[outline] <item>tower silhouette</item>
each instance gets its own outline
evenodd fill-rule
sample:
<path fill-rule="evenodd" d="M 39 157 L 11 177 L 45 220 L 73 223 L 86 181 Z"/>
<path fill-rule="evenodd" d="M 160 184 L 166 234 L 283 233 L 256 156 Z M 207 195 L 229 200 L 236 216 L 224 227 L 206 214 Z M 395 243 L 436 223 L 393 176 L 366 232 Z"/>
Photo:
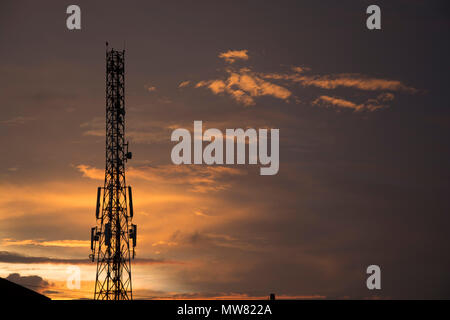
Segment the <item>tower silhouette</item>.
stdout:
<path fill-rule="evenodd" d="M 98 187 L 96 211 L 97 226 L 91 228 L 91 247 L 92 253 L 90 257 L 92 261 L 97 260 L 97 268 L 94 299 L 99 300 L 128 300 L 132 298 L 131 258 L 135 257 L 135 251 L 137 230 L 136 225 L 132 223 L 133 214 L 132 193 L 131 187 L 126 185 L 125 172 L 125 163 L 132 158 L 132 153 L 128 151 L 128 142 L 125 144 L 125 90 L 124 65 L 125 51 L 108 50 L 107 42 L 106 55 L 106 161 L 104 187 Z"/>

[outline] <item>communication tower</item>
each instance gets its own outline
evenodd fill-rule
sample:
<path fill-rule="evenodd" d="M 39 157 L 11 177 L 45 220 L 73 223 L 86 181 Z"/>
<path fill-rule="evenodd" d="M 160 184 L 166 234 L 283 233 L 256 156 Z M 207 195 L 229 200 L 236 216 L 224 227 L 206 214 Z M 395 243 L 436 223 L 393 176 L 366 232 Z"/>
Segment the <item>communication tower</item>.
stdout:
<path fill-rule="evenodd" d="M 136 225 L 132 224 L 133 212 L 132 192 L 131 187 L 126 185 L 125 172 L 125 163 L 132 158 L 132 153 L 128 151 L 128 142 L 125 142 L 125 79 L 124 66 L 125 50 L 119 51 L 113 49 L 109 50 L 107 42 L 106 53 L 106 160 L 104 186 L 98 188 L 97 193 L 96 213 L 97 225 L 91 229 L 91 261 L 97 261 L 97 267 L 94 300 L 128 300 L 132 299 L 131 259 L 135 257 L 135 251 L 137 231 Z"/>

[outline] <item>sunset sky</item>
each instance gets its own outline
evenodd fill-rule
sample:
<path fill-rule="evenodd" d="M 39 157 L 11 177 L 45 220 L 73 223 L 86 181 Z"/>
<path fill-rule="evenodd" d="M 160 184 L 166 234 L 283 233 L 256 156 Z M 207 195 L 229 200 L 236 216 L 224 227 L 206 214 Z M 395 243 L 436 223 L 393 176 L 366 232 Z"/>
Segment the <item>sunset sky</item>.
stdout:
<path fill-rule="evenodd" d="M 137 256 L 132 265 L 134 298 L 264 298 L 273 292 L 285 298 L 450 298 L 450 250 L 449 153 L 450 121 L 449 98 L 450 17 L 447 1 L 376 1 L 382 12 L 382 30 L 371 31 L 366 28 L 366 9 L 373 1 L 75 1 L 81 7 L 81 31 L 69 31 L 66 27 L 68 1 L 20 1 L 0 1 L 0 93 L 2 97 L 0 119 L 0 275 L 57 299 L 92 298 L 96 264 L 90 262 L 90 228 L 95 225 L 96 187 L 103 185 L 105 160 L 105 40 L 115 49 L 126 49 L 126 132 L 134 158 L 128 162 L 127 181 L 133 188 L 134 221 L 138 226 Z M 174 165 L 171 161 L 171 133 L 176 127 L 192 130 L 194 120 L 203 120 L 203 128 L 278 128 L 280 132 L 280 169 L 276 176 L 260 176 L 259 165 Z M 366 289 L 366 267 L 374 263 L 382 267 L 382 290 L 374 292 Z M 78 291 L 66 287 L 68 265 L 80 266 L 82 285 Z"/>

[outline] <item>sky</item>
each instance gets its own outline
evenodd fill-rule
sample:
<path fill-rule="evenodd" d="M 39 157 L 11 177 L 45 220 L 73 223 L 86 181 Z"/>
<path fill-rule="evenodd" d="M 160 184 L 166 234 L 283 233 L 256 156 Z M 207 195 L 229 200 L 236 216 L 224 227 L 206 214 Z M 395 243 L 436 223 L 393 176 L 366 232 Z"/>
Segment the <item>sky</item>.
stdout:
<path fill-rule="evenodd" d="M 0 137 L 3 152 L 0 162 L 0 275 L 57 299 L 92 298 L 96 264 L 88 262 L 90 251 L 90 228 L 95 225 L 96 188 L 104 183 L 105 41 L 113 48 L 126 51 L 126 132 L 134 158 L 127 163 L 127 182 L 133 187 L 134 221 L 138 226 L 137 256 L 132 265 L 134 298 L 266 298 L 272 291 L 282 298 L 383 299 L 450 298 L 449 183 L 450 179 L 448 138 L 450 134 L 449 88 L 449 8 L 446 1 L 377 1 L 382 15 L 382 30 L 367 30 L 366 23 L 368 1 L 94 1 L 76 1 L 81 9 L 81 30 L 66 29 L 67 1 L 2 1 L 0 3 L 0 90 L 1 94 Z M 169 156 L 175 143 L 169 139 L 174 128 L 193 130 L 194 120 L 203 120 L 203 128 L 276 128 L 280 130 L 280 167 L 277 175 L 261 176 L 258 165 L 174 165 Z M 380 265 L 382 290 L 368 290 L 366 268 L 371 264 Z M 70 265 L 81 269 L 81 289 L 69 289 L 66 282 Z"/>

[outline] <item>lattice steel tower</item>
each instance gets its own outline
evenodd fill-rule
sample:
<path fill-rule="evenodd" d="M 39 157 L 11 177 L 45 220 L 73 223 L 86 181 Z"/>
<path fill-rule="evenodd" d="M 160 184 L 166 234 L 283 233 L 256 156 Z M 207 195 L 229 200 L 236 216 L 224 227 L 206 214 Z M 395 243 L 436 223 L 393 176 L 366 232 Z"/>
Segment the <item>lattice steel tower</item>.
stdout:
<path fill-rule="evenodd" d="M 91 229 L 91 247 L 92 253 L 90 257 L 92 261 L 97 260 L 97 269 L 94 298 L 98 300 L 127 300 L 132 299 L 131 260 L 135 256 L 136 236 L 136 225 L 132 224 L 133 211 L 131 187 L 126 185 L 125 172 L 125 163 L 133 156 L 128 150 L 128 142 L 125 144 L 125 112 L 124 61 L 125 51 L 108 50 L 107 43 L 106 56 L 106 162 L 104 186 L 98 188 L 96 210 L 97 226 Z"/>

